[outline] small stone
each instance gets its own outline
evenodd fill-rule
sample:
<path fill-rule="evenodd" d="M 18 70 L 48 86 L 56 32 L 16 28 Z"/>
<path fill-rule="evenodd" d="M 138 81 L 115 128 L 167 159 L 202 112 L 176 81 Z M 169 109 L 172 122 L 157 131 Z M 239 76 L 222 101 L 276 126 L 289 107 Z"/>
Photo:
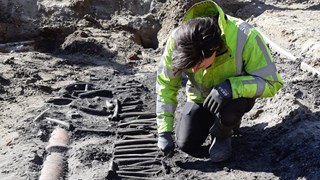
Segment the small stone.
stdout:
<path fill-rule="evenodd" d="M 68 111 L 66 115 L 67 119 L 76 119 L 81 117 L 81 116 L 78 112 L 74 111 L 69 111 L 69 113 Z"/>
<path fill-rule="evenodd" d="M 13 62 L 14 58 L 15 57 L 10 57 L 12 58 L 9 58 L 3 61 L 4 64 L 14 64 L 14 60 Z"/>
<path fill-rule="evenodd" d="M 81 37 L 86 38 L 90 36 L 86 33 L 87 32 L 82 31 L 81 30 L 80 35 Z"/>
<path fill-rule="evenodd" d="M 140 59 L 137 54 L 138 53 L 132 53 L 128 55 L 128 59 L 132 61 L 133 60 L 140 60 Z"/>
<path fill-rule="evenodd" d="M 227 168 L 229 167 L 225 167 L 222 169 L 226 172 L 231 172 L 231 169 Z"/>
<path fill-rule="evenodd" d="M 89 14 L 86 14 L 84 17 L 84 19 L 90 22 L 97 22 L 93 16 Z"/>

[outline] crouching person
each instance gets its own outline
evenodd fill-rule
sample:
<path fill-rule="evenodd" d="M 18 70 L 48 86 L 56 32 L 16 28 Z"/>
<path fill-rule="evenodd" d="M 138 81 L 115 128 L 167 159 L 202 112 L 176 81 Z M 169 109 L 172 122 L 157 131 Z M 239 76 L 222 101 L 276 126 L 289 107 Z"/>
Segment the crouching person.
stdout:
<path fill-rule="evenodd" d="M 232 153 L 231 138 L 234 129 L 240 126 L 241 120 L 244 114 L 252 109 L 256 98 L 272 97 L 283 85 L 271 56 L 270 52 L 263 39 L 256 29 L 239 19 L 226 15 L 218 5 L 212 1 L 203 1 L 192 6 L 186 13 L 180 26 L 173 30 L 168 39 L 157 71 L 157 114 L 158 136 L 158 147 L 166 153 L 172 152 L 175 146 L 172 135 L 174 130 L 176 144 L 183 152 L 192 153 L 198 151 L 210 133 L 212 141 L 209 151 L 211 161 L 220 162 L 229 159 Z M 174 124 L 174 115 L 177 105 L 177 95 L 180 88 L 183 74 L 189 79 L 186 86 L 187 101 L 182 110 L 181 118 Z"/>

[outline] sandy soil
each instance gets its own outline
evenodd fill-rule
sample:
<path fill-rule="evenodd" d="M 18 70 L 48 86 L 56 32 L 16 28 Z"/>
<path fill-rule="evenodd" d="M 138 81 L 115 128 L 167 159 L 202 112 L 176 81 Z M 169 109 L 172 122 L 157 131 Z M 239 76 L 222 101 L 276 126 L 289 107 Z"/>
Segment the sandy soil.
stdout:
<path fill-rule="evenodd" d="M 184 11 L 194 2 L 159 1 L 92 1 L 88 0 L 56 1 L 38 0 L 40 1 L 1 1 L 0 6 L 9 9 L 0 20 L 0 41 L 0 69 L 0 179 L 38 179 L 51 152 L 47 149 L 52 132 L 58 125 L 45 118 L 59 119 L 71 126 L 59 125 L 68 130 L 69 139 L 68 148 L 58 151 L 64 158 L 63 179 L 118 179 L 112 173 L 112 162 L 121 163 L 116 144 L 135 137 L 126 131 L 133 128 L 152 140 L 157 136 L 153 120 L 146 125 L 128 126 L 120 123 L 129 122 L 136 118 L 145 119 L 154 118 L 155 106 L 155 78 L 157 66 L 167 35 L 173 27 L 177 26 Z M 239 134 L 233 137 L 233 156 L 227 162 L 212 164 L 207 156 L 208 145 L 204 144 L 202 151 L 192 156 L 186 154 L 177 149 L 172 157 L 163 157 L 160 151 L 156 151 L 155 160 L 149 172 L 143 171 L 146 179 L 309 179 L 319 179 L 320 175 L 320 106 L 320 81 L 319 77 L 320 65 L 320 34 L 319 25 L 320 4 L 318 0 L 311 1 L 285 0 L 269 0 L 265 1 L 218 1 L 228 13 L 241 18 L 255 26 L 272 41 L 291 54 L 290 57 L 270 44 L 274 59 L 286 85 L 272 98 L 258 99 L 254 108 L 244 116 Z M 134 111 L 140 113 L 150 112 L 148 117 L 136 116 L 124 118 L 124 114 Z M 119 117 L 112 118 L 116 98 L 121 105 Z M 132 111 L 129 107 L 128 102 L 137 102 Z M 81 94 L 96 91 L 100 92 L 94 96 Z M 16 40 L 29 42 L 12 44 Z M 180 95 L 182 103 L 184 95 L 182 89 Z M 119 173 L 125 169 L 120 167 Z"/>

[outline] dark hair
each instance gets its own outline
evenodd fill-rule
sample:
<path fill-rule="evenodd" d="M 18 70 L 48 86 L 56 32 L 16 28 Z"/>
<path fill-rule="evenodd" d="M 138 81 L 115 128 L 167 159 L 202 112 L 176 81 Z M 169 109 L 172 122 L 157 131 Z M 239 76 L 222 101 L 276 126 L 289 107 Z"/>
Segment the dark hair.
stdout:
<path fill-rule="evenodd" d="M 217 25 L 217 21 L 215 17 L 201 17 L 192 19 L 185 22 L 178 27 L 173 37 L 174 39 L 174 47 L 172 57 L 172 63 L 173 73 L 175 74 L 182 71 L 182 70 L 190 68 L 201 62 L 206 58 L 210 57 L 214 52 L 221 48 L 221 39 L 220 34 L 221 34 L 219 26 Z"/>

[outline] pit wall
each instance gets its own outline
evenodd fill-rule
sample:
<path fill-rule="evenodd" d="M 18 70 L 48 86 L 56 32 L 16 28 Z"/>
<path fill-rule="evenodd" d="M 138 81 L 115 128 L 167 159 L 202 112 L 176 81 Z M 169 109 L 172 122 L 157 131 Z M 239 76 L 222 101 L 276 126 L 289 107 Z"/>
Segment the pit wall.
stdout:
<path fill-rule="evenodd" d="M 32 37 L 38 33 L 38 25 L 36 21 L 36 17 L 38 13 L 38 9 L 37 0 L 0 0 L 0 42 L 6 42 L 11 41 L 22 40 L 21 36 L 25 36 L 24 38 Z"/>

